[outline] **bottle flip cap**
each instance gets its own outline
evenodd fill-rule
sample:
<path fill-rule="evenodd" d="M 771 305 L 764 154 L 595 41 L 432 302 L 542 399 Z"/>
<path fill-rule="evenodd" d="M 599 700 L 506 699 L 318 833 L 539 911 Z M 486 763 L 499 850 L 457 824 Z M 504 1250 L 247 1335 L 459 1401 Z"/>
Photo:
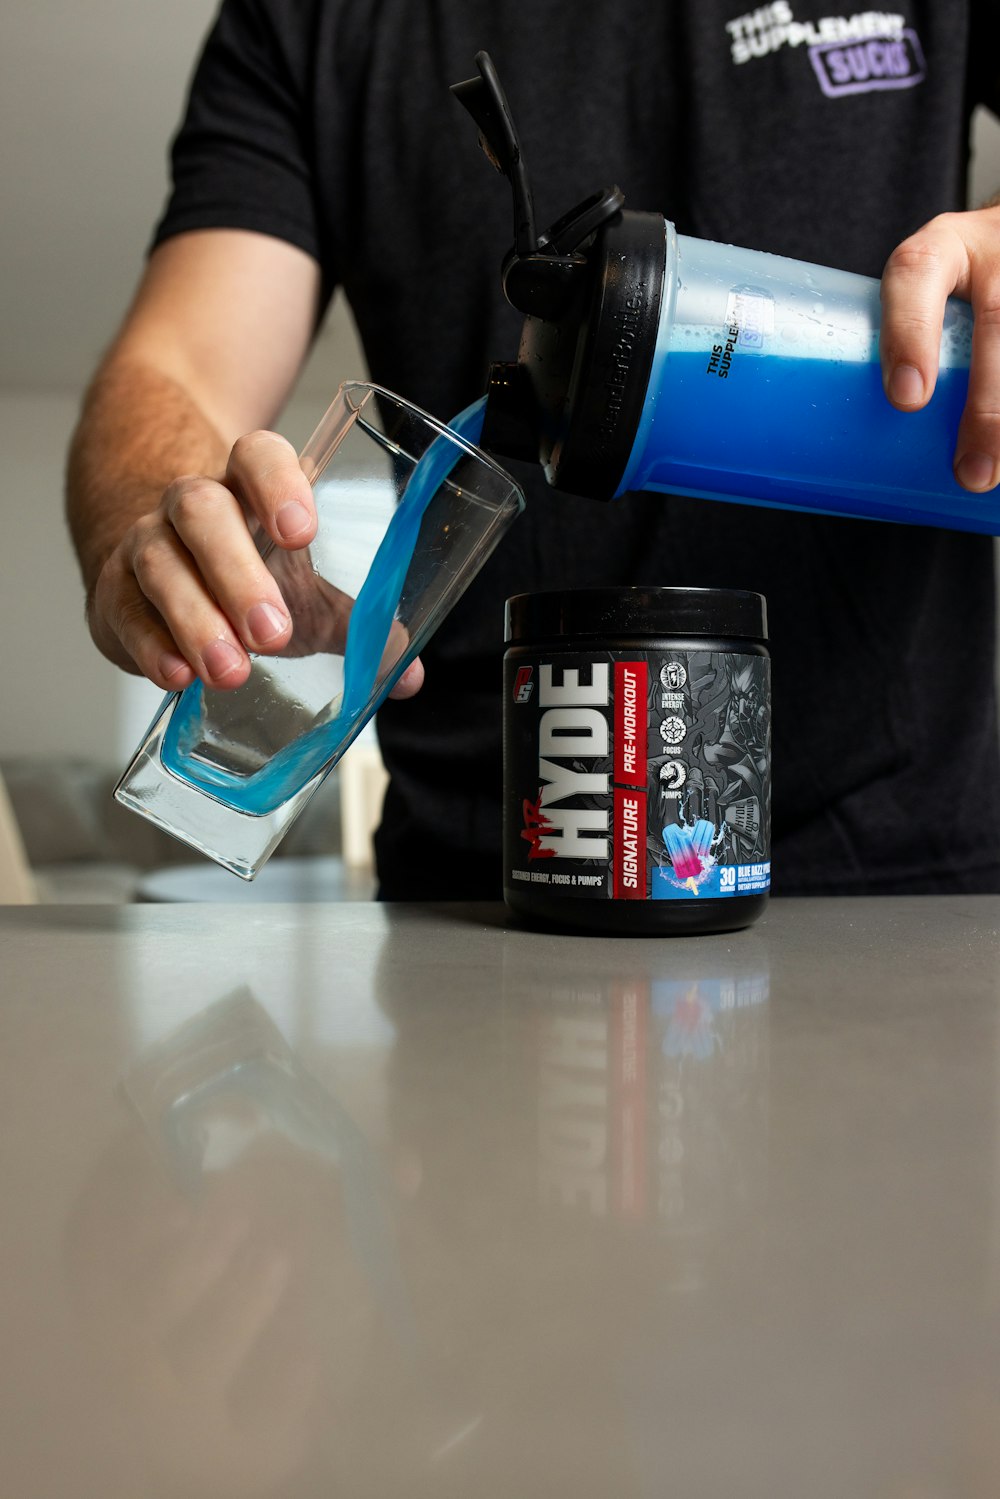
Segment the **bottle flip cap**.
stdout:
<path fill-rule="evenodd" d="M 453 86 L 452 91 L 480 127 L 480 142 L 488 158 L 511 183 L 514 211 L 514 244 L 502 262 L 501 282 L 507 302 L 525 315 L 517 361 L 491 364 L 482 446 L 501 457 L 541 462 L 551 485 L 567 492 L 607 499 L 616 494 L 632 448 L 643 405 L 656 342 L 666 255 L 665 223 L 661 215 L 624 210 L 624 194 L 612 185 L 581 201 L 542 234 L 537 234 L 530 183 L 518 132 L 494 66 L 486 52 L 475 55 L 479 76 Z"/>

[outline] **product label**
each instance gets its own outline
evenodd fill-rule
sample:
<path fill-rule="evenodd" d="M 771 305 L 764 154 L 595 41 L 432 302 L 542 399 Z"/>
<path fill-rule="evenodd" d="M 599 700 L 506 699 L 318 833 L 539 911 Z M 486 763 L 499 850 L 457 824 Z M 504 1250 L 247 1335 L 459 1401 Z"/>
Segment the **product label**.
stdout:
<path fill-rule="evenodd" d="M 508 658 L 505 676 L 505 879 L 510 887 L 540 886 L 572 899 L 685 900 L 764 894 L 770 886 L 770 661 L 757 655 L 678 649 L 664 654 L 606 651 Z"/>
<path fill-rule="evenodd" d="M 749 286 L 737 286 L 730 291 L 727 301 L 725 326 L 718 331 L 715 342 L 709 347 L 705 373 L 719 379 L 728 379 L 732 373 L 737 355 L 746 352 L 757 354 L 763 353 L 774 326 L 774 312 L 773 297 L 767 291 Z"/>
<path fill-rule="evenodd" d="M 727 326 L 735 326 L 737 330 L 737 341 L 740 349 L 762 352 L 766 341 L 774 332 L 774 307 L 773 296 L 766 290 L 751 286 L 737 286 L 732 289 L 728 297 L 726 321 Z"/>

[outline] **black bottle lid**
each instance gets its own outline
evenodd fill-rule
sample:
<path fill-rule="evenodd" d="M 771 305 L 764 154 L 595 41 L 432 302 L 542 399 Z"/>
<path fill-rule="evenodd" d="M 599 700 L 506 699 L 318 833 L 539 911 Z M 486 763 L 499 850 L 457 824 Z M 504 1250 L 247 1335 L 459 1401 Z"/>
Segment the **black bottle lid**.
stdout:
<path fill-rule="evenodd" d="M 505 639 L 510 645 L 540 639 L 585 636 L 612 640 L 617 636 L 736 638 L 764 643 L 768 639 L 765 597 L 755 592 L 714 588 L 638 586 L 559 590 L 517 595 L 507 600 L 505 612 Z"/>
<path fill-rule="evenodd" d="M 481 143 L 489 159 L 510 180 L 514 205 L 514 245 L 502 261 L 501 278 L 506 299 L 525 315 L 517 361 L 492 364 L 481 446 L 499 457 L 541 462 L 551 485 L 570 493 L 608 499 L 617 492 L 629 458 L 642 410 L 656 343 L 666 256 L 666 229 L 661 215 L 624 211 L 624 196 L 617 187 L 607 187 L 583 200 L 540 235 L 536 232 L 533 203 L 524 155 L 507 100 L 489 56 L 483 51 L 475 57 L 480 76 L 453 86 L 453 92 L 479 125 Z"/>

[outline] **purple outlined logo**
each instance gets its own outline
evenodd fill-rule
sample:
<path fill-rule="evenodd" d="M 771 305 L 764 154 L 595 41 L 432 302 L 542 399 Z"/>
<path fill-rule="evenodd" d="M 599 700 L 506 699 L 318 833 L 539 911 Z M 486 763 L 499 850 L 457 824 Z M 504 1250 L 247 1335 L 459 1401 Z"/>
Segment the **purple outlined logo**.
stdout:
<path fill-rule="evenodd" d="M 916 31 L 906 29 L 893 36 L 846 43 L 840 41 L 810 46 L 809 57 L 824 94 L 831 98 L 874 91 L 908 88 L 922 82 L 926 75 L 926 63 Z"/>

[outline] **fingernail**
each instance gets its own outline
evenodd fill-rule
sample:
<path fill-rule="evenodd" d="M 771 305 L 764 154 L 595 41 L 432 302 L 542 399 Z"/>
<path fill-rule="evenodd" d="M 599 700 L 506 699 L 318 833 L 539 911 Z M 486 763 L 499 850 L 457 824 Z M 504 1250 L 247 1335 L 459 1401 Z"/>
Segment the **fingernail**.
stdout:
<path fill-rule="evenodd" d="M 206 647 L 203 653 L 203 659 L 210 676 L 216 679 L 221 679 L 231 674 L 236 667 L 243 666 L 243 654 L 227 641 L 218 639 Z"/>
<path fill-rule="evenodd" d="M 255 641 L 261 644 L 265 644 L 284 632 L 288 623 L 288 615 L 270 602 L 262 602 L 253 606 L 248 612 L 247 621 Z"/>
<path fill-rule="evenodd" d="M 960 482 L 965 488 L 975 491 L 983 491 L 992 487 L 994 483 L 995 462 L 992 458 L 985 454 L 969 452 L 963 455 L 956 466 L 956 474 Z"/>
<path fill-rule="evenodd" d="M 919 370 L 909 364 L 900 364 L 893 370 L 889 384 L 889 395 L 893 402 L 900 406 L 907 407 L 919 404 L 923 398 L 924 390 L 923 378 Z"/>
<path fill-rule="evenodd" d="M 276 526 L 282 538 L 287 541 L 292 541 L 311 528 L 311 518 L 307 509 L 303 504 L 297 501 L 293 501 L 288 503 L 277 512 L 276 519 Z"/>
<path fill-rule="evenodd" d="M 175 675 L 182 671 L 187 671 L 190 665 L 183 657 L 171 652 L 165 652 L 160 656 L 158 665 L 162 676 L 168 681 Z"/>

